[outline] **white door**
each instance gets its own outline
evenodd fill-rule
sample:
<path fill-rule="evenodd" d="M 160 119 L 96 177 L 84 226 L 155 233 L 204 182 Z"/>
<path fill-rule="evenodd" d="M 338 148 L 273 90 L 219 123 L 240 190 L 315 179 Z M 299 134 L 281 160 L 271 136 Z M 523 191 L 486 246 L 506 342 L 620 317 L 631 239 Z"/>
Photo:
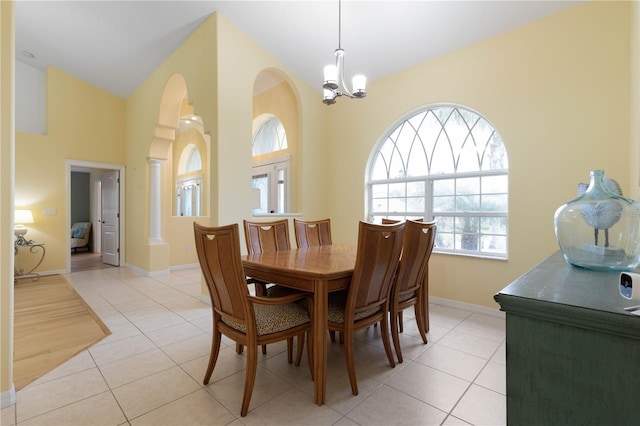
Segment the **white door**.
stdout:
<path fill-rule="evenodd" d="M 119 200 L 119 171 L 114 170 L 101 174 L 101 201 L 101 220 L 102 224 L 101 228 L 102 254 L 103 263 L 119 266 L 119 221 L 120 217 Z"/>

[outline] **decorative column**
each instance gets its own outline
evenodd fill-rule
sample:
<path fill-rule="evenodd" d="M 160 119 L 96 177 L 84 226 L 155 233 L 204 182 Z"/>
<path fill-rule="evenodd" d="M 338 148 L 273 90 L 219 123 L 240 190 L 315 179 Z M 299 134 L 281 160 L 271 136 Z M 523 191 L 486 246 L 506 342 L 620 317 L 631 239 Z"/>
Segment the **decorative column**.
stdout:
<path fill-rule="evenodd" d="M 162 237 L 161 228 L 161 204 L 162 200 L 161 185 L 161 167 L 165 160 L 156 158 L 147 158 L 150 165 L 150 190 L 149 235 L 148 244 L 158 244 L 164 242 Z"/>

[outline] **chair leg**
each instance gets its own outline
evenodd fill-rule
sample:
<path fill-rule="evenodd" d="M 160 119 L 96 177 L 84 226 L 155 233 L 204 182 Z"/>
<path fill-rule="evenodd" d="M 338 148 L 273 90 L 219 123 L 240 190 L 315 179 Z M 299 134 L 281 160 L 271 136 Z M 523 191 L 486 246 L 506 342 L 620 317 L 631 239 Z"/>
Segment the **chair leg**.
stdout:
<path fill-rule="evenodd" d="M 403 312 L 402 310 L 398 312 L 399 332 L 402 333 L 403 331 Z"/>
<path fill-rule="evenodd" d="M 395 367 L 395 362 L 391 348 L 389 337 L 389 333 L 388 316 L 384 315 L 381 321 L 381 325 L 380 330 L 382 337 L 383 343 L 388 360 L 391 367 Z"/>
<path fill-rule="evenodd" d="M 287 359 L 289 364 L 293 363 L 293 338 L 288 338 L 287 341 Z"/>
<path fill-rule="evenodd" d="M 300 365 L 304 347 L 305 334 L 304 333 L 302 334 L 297 336 L 297 343 L 298 341 L 295 363 L 294 365 L 297 367 Z"/>
<path fill-rule="evenodd" d="M 262 345 L 262 354 L 266 355 L 267 353 L 267 345 Z"/>
<path fill-rule="evenodd" d="M 394 346 L 397 358 L 399 363 L 402 363 L 403 361 L 399 339 L 399 327 L 398 323 L 399 323 L 400 312 L 396 313 L 392 310 L 390 315 L 391 323 L 391 332 Z"/>
<path fill-rule="evenodd" d="M 236 343 L 236 350 L 237 354 L 242 354 L 243 352 L 244 346 L 242 344 L 238 343 Z"/>
<path fill-rule="evenodd" d="M 335 336 L 335 331 L 333 330 L 331 330 L 329 331 L 330 339 L 333 343 L 334 342 L 336 341 Z"/>
<path fill-rule="evenodd" d="M 345 353 L 345 359 L 347 367 L 348 374 L 353 396 L 358 395 L 358 391 L 354 359 L 354 341 L 353 330 L 349 331 L 344 330 L 340 332 L 341 337 L 346 334 L 345 339 L 344 349 Z"/>
<path fill-rule="evenodd" d="M 212 338 L 212 342 L 210 356 L 208 365 L 203 382 L 204 385 L 207 385 L 209 382 L 215 366 L 219 352 L 221 339 L 221 333 L 214 328 Z"/>
<path fill-rule="evenodd" d="M 426 335 L 427 331 L 428 331 L 424 321 L 425 315 L 423 311 L 422 303 L 419 299 L 414 306 L 416 321 L 420 335 L 422 339 L 424 344 L 427 344 L 427 339 Z M 428 318 L 426 322 L 428 323 Z"/>
<path fill-rule="evenodd" d="M 245 382 L 243 398 L 241 410 L 241 417 L 245 417 L 248 411 L 254 386 L 257 368 L 257 346 L 253 345 L 248 347 L 247 348 L 247 355 L 245 377 Z"/>

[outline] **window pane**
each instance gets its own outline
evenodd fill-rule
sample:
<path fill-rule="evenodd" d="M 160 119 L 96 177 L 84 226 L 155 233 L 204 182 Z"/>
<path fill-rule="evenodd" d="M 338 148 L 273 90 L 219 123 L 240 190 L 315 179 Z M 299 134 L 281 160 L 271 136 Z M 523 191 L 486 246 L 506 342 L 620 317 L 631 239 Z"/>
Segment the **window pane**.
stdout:
<path fill-rule="evenodd" d="M 454 230 L 454 218 L 452 217 L 436 217 L 435 220 L 436 220 L 437 228 L 437 233 L 444 232 L 453 232 Z"/>
<path fill-rule="evenodd" d="M 503 211 L 507 211 L 508 205 L 507 194 L 501 195 L 484 195 L 482 198 L 482 211 L 488 212 Z"/>
<path fill-rule="evenodd" d="M 502 236 L 483 236 L 481 241 L 482 245 L 481 251 L 491 253 L 502 253 L 506 252 L 506 237 Z"/>
<path fill-rule="evenodd" d="M 450 195 L 455 194 L 455 179 L 442 179 L 440 180 L 435 180 L 433 183 L 433 192 L 434 196 L 445 195 Z"/>
<path fill-rule="evenodd" d="M 505 175 L 500 175 L 496 176 L 486 176 L 481 178 L 482 186 L 482 192 L 486 194 L 487 193 L 502 193 L 506 194 L 508 190 L 508 177 Z"/>
<path fill-rule="evenodd" d="M 406 199 L 404 198 L 389 198 L 389 210 L 387 211 L 394 212 L 404 212 L 407 210 L 406 207 Z"/>
<path fill-rule="evenodd" d="M 433 212 L 455 212 L 455 197 L 446 196 L 444 197 L 433 197 Z"/>
<path fill-rule="evenodd" d="M 467 196 L 460 196 L 456 197 L 456 211 L 461 212 L 473 212 L 480 211 L 480 196 L 473 196 L 469 195 Z"/>
<path fill-rule="evenodd" d="M 484 234 L 490 234 L 507 235 L 507 217 L 483 217 L 481 220 L 481 228 Z"/>
<path fill-rule="evenodd" d="M 267 120 L 259 127 L 254 136 L 252 146 L 252 155 L 254 156 L 277 151 L 282 150 L 287 148 L 287 140 L 285 130 L 280 120 L 276 117 L 272 117 Z"/>
<path fill-rule="evenodd" d="M 436 239 L 434 245 L 436 247 L 444 249 L 453 250 L 455 249 L 454 242 L 454 234 L 442 232 L 438 229 L 436 233 Z"/>
<path fill-rule="evenodd" d="M 413 212 L 424 212 L 425 208 L 425 206 L 424 201 L 425 201 L 424 197 L 408 197 L 407 200 L 407 210 Z"/>
<path fill-rule="evenodd" d="M 474 177 L 472 178 L 461 178 L 457 179 L 456 184 L 456 188 L 457 194 L 461 195 L 470 194 L 480 194 L 480 177 Z"/>

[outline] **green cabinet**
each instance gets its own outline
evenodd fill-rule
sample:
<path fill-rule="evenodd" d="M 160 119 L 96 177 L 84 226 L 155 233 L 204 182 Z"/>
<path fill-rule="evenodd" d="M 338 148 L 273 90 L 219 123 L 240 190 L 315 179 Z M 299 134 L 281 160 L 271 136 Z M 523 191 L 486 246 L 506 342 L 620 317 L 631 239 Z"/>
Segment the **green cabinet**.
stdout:
<path fill-rule="evenodd" d="M 624 299 L 619 293 L 619 271 L 593 271 L 568 265 L 559 251 L 493 296 L 506 314 L 507 408 L 507 421 L 509 425 L 623 425 L 640 424 L 640 317 L 627 312 L 623 309 L 640 303 Z"/>

